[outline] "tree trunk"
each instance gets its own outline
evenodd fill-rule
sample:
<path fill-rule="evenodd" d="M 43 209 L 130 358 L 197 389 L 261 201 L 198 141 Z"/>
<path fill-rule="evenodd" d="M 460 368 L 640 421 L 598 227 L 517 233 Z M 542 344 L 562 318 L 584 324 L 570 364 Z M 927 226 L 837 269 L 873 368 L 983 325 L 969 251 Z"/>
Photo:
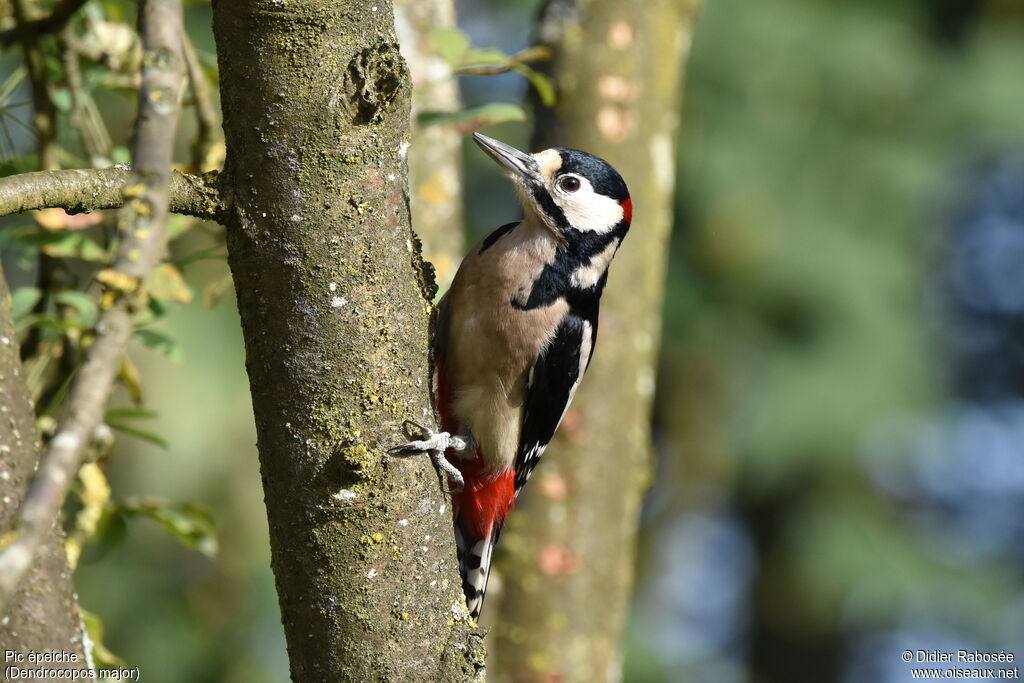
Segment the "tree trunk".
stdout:
<path fill-rule="evenodd" d="M 227 217 L 229 255 L 244 332 L 275 573 L 293 677 L 296 681 L 464 681 L 483 676 L 482 640 L 467 620 L 456 565 L 449 503 L 427 458 L 387 460 L 383 448 L 405 439 L 398 428 L 405 417 L 432 424 L 428 393 L 428 283 L 409 222 L 405 159 L 409 143 L 410 80 L 396 43 L 391 3 L 326 0 L 216 0 L 213 5 L 227 152 L 224 186 L 234 200 Z"/>
<path fill-rule="evenodd" d="M 422 127 L 414 123 L 409 161 L 413 229 L 422 242 L 424 258 L 435 266 L 438 285 L 443 289 L 448 287 L 461 261 L 465 242 L 462 219 L 460 134 L 450 126 Z M 434 50 L 429 39 L 431 28 L 455 28 L 455 3 L 451 0 L 398 0 L 395 4 L 396 22 L 403 54 L 409 65 L 413 86 L 412 108 L 413 116 L 425 111 L 457 111 L 460 105 L 458 87 L 450 65 Z"/>
<path fill-rule="evenodd" d="M 59 670 L 80 670 L 86 667 L 79 611 L 60 529 L 55 525 L 40 545 L 33 564 L 11 602 L 10 611 L 0 622 L 0 651 L 12 650 L 26 657 L 22 662 L 6 662 L 27 669 L 34 669 L 38 666 L 27 662 L 29 652 L 65 652 L 77 655 L 77 662 L 47 663 L 47 667 Z M 0 269 L 0 412 L 3 416 L 0 422 L 0 530 L 9 528 L 27 491 L 41 452 L 41 444 L 29 395 L 22 376 L 22 368 L 10 305 L 10 292 Z M 0 538 L 0 548 L 5 545 Z"/>
<path fill-rule="evenodd" d="M 640 502 L 651 477 L 650 419 L 667 247 L 672 219 L 675 144 L 681 75 L 692 34 L 697 0 L 552 0 L 543 8 L 537 28 L 538 40 L 554 49 L 554 60 L 547 65 L 559 95 L 554 109 L 536 108 L 535 150 L 553 146 L 576 147 L 605 158 L 620 171 L 629 186 L 635 209 L 632 228 L 613 264 L 602 306 L 598 343 L 593 362 L 553 444 L 511 517 L 498 549 L 502 586 L 493 649 L 498 680 L 616 681 L 621 677 L 621 642 L 628 615 Z"/>

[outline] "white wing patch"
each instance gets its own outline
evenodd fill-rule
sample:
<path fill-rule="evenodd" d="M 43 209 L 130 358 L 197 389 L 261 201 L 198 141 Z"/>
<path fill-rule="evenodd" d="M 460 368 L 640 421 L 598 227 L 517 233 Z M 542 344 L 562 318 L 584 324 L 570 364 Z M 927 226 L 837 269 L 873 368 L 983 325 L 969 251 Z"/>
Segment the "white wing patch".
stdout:
<path fill-rule="evenodd" d="M 539 462 L 546 449 L 547 444 L 534 444 L 523 459 L 521 467 L 518 468 L 514 484 L 516 498 L 531 475 L 533 470 Z"/>

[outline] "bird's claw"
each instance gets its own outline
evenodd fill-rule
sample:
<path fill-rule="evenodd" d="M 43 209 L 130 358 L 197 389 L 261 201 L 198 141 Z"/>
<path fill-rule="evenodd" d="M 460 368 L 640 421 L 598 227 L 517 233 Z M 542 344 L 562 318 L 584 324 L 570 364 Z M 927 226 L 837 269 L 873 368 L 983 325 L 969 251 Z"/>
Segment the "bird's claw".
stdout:
<path fill-rule="evenodd" d="M 466 446 L 466 440 L 458 436 L 454 436 L 447 432 L 437 432 L 412 420 L 406 419 L 402 424 L 408 436 L 411 427 L 418 429 L 426 438 L 399 444 L 387 450 L 387 454 L 393 457 L 408 457 L 423 453 L 428 454 L 436 467 L 455 483 L 455 489 L 445 490 L 449 494 L 461 493 L 465 485 L 464 479 L 460 471 L 448 461 L 444 454 L 450 448 L 457 450 L 463 450 Z"/>

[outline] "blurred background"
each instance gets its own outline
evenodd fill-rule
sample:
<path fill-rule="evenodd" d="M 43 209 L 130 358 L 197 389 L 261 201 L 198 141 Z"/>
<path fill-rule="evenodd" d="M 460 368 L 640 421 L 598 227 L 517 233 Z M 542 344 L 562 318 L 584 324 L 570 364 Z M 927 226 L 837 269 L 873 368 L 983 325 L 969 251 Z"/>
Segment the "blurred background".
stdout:
<path fill-rule="evenodd" d="M 706 0 L 699 14 L 683 92 L 675 209 L 653 430 L 657 451 L 655 484 L 645 502 L 624 678 L 628 682 L 893 682 L 910 680 L 903 649 L 1008 650 L 1024 658 L 1024 133 L 1024 4 L 1014 0 Z M 148 414 L 137 413 L 104 466 L 115 498 L 130 504 L 107 520 L 76 573 L 81 604 L 103 622 L 105 647 L 156 683 L 286 681 L 288 668 L 273 583 L 241 336 L 217 228 L 183 226 L 173 254 L 192 295 L 181 295 L 152 326 L 154 344 L 133 350 Z M 461 0 L 458 23 L 476 45 L 514 52 L 529 45 L 536 0 Z M 25 131 L 32 107 L 16 50 L 1 54 L 0 129 L 0 174 L 32 169 L 35 140 Z M 516 214 L 515 198 L 479 152 L 466 146 L 464 208 L 469 243 Z M 99 66 L 83 72 L 111 138 L 113 161 L 124 161 L 134 106 L 131 90 Z M 461 78 L 463 103 L 521 102 L 528 85 L 521 75 Z M 35 262 L 12 236 L 30 217 L 2 218 L 4 267 L 13 290 L 35 284 Z M 186 23 L 202 67 L 216 76 L 208 3 L 186 2 Z M 101 38 L 135 13 L 132 4 L 110 0 L 85 6 Z M 531 125 L 523 122 L 495 125 L 487 133 L 525 147 Z M 179 157 L 187 159 L 196 123 L 182 116 Z M 136 514 L 146 501 L 155 501 L 181 516 Z M 67 144 L 67 167 L 84 153 Z M 112 406 L 131 407 L 127 391 Z"/>

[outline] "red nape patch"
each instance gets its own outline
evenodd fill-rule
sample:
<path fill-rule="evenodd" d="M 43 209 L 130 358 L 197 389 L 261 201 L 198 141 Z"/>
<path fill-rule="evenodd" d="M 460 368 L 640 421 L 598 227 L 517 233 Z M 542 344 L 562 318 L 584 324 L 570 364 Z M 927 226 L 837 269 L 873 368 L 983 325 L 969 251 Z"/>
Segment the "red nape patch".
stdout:
<path fill-rule="evenodd" d="M 628 198 L 619 203 L 623 210 L 623 220 L 628 223 L 631 223 L 632 213 L 632 203 L 631 198 Z"/>
<path fill-rule="evenodd" d="M 514 481 L 514 471 L 510 469 L 495 473 L 486 471 L 483 459 L 478 450 L 476 458 L 471 461 L 461 461 L 456 457 L 451 460 L 461 471 L 465 480 L 465 487 L 463 491 L 452 496 L 454 518 L 456 523 L 474 539 L 484 539 L 489 537 L 496 526 L 500 527 L 507 516 L 515 498 Z"/>

